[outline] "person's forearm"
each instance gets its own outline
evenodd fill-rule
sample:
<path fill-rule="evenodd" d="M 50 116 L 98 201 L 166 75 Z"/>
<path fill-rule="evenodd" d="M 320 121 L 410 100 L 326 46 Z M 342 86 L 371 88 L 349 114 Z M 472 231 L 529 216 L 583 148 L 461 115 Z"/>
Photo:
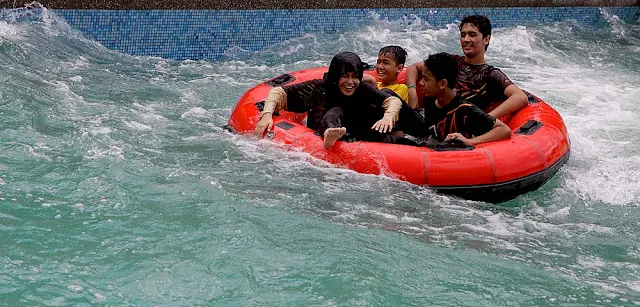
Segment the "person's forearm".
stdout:
<path fill-rule="evenodd" d="M 408 88 L 408 99 L 407 104 L 412 108 L 417 108 L 419 104 L 420 97 L 418 97 L 417 89 L 416 87 L 421 77 L 421 70 L 425 63 L 419 62 L 408 67 L 406 73 L 405 78 L 405 82 Z"/>
<path fill-rule="evenodd" d="M 416 109 L 419 105 L 419 100 L 420 98 L 418 96 L 417 89 L 415 88 L 409 88 L 408 91 L 408 99 L 407 103 L 411 108 Z"/>
<path fill-rule="evenodd" d="M 391 96 L 386 99 L 385 99 L 383 103 L 383 107 L 385 108 L 385 112 L 383 118 L 387 118 L 392 120 L 393 122 L 397 121 L 399 116 L 399 112 L 402 106 L 402 102 L 399 98 Z"/>
<path fill-rule="evenodd" d="M 421 74 L 421 70 L 424 65 L 422 62 L 419 62 L 409 66 L 406 71 L 405 77 L 405 81 L 406 85 L 417 85 L 418 80 Z"/>
<path fill-rule="evenodd" d="M 493 128 L 485 134 L 469 139 L 473 146 L 483 143 L 501 140 L 504 139 L 509 138 L 511 134 L 511 131 L 509 127 L 505 125 L 501 125 Z"/>
<path fill-rule="evenodd" d="M 283 110 L 287 108 L 287 95 L 285 91 L 284 91 L 282 87 L 276 87 L 271 89 L 268 94 L 264 104 L 263 110 L 260 114 L 260 117 L 269 112 L 272 116 L 275 111 Z"/>
<path fill-rule="evenodd" d="M 502 104 L 495 109 L 489 112 L 489 115 L 498 118 L 512 113 L 522 108 L 527 105 L 528 99 L 525 93 L 522 90 L 518 89 L 514 93 L 507 98 Z"/>
<path fill-rule="evenodd" d="M 362 82 L 368 83 L 372 85 L 377 87 L 377 81 L 375 77 L 367 74 L 364 74 Z"/>

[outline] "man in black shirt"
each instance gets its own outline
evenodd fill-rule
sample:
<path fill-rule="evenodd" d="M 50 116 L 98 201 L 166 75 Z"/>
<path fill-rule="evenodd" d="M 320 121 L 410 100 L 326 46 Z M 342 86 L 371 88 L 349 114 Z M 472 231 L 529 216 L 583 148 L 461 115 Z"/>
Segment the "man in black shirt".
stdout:
<path fill-rule="evenodd" d="M 429 56 L 423 64 L 421 84 L 424 93 L 425 123 L 426 130 L 418 134 L 434 138 L 439 141 L 458 140 L 470 146 L 474 146 L 481 143 L 500 140 L 510 137 L 512 131 L 504 123 L 492 116 L 487 114 L 477 106 L 470 103 L 454 91 L 457 73 L 457 61 L 452 55 L 445 53 L 437 53 Z"/>

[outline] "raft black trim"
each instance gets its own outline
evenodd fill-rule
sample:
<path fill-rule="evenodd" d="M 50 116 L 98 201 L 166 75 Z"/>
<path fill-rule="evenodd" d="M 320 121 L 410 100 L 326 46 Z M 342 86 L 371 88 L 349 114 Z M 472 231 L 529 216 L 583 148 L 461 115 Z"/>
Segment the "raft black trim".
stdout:
<path fill-rule="evenodd" d="M 501 203 L 513 199 L 522 194 L 536 190 L 549 180 L 560 168 L 560 167 L 566 163 L 570 156 L 570 150 L 557 161 L 549 167 L 541 171 L 521 178 L 499 183 L 484 185 L 462 186 L 438 187 L 432 187 L 438 192 L 457 196 L 468 200 L 481 201 L 492 203 Z"/>
<path fill-rule="evenodd" d="M 274 125 L 285 130 L 289 130 L 294 127 L 295 127 L 294 125 L 287 122 L 278 122 L 278 123 Z"/>
<path fill-rule="evenodd" d="M 265 109 L 264 108 L 265 101 L 260 101 L 255 103 L 256 108 L 261 112 Z M 277 116 L 275 115 L 279 115 L 278 111 L 273 111 L 275 112 L 271 115 Z"/>
<path fill-rule="evenodd" d="M 274 87 L 281 86 L 289 83 L 295 80 L 296 78 L 292 75 L 286 73 L 281 75 L 280 75 L 273 78 L 265 82 L 268 85 Z"/>
<path fill-rule="evenodd" d="M 544 125 L 540 122 L 535 120 L 530 120 L 523 124 L 517 131 L 516 129 L 515 134 L 531 135 L 541 128 Z"/>
<path fill-rule="evenodd" d="M 230 125 L 224 125 L 222 128 L 227 131 L 235 134 L 237 133 L 236 129 Z"/>
<path fill-rule="evenodd" d="M 432 145 L 427 145 L 426 147 L 435 151 L 467 151 L 475 149 L 475 147 L 474 146 L 470 146 L 459 140 L 450 140 L 448 141 L 440 142 L 436 144 Z"/>

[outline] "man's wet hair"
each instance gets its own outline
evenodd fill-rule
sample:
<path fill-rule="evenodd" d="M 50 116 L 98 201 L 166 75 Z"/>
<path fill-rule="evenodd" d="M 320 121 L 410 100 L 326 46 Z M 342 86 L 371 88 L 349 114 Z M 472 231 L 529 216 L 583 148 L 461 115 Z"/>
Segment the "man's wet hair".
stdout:
<path fill-rule="evenodd" d="M 380 49 L 379 53 L 379 57 L 381 55 L 390 54 L 398 66 L 400 64 L 404 65 L 406 61 L 407 53 L 402 47 L 393 45 L 389 45 L 391 46 L 386 46 Z"/>
<path fill-rule="evenodd" d="M 458 67 L 457 61 L 454 59 L 452 55 L 447 53 L 441 52 L 442 53 L 431 54 L 424 62 L 425 67 L 431 72 L 437 81 L 444 79 L 446 79 L 448 83 L 449 88 L 453 89 L 456 82 L 457 81 Z"/>
<path fill-rule="evenodd" d="M 491 35 L 492 27 L 490 20 L 486 16 L 480 15 L 471 15 L 463 18 L 460 24 L 460 30 L 466 24 L 471 24 L 477 27 L 484 38 L 485 37 Z M 486 51 L 489 45 L 489 44 L 484 47 Z"/>

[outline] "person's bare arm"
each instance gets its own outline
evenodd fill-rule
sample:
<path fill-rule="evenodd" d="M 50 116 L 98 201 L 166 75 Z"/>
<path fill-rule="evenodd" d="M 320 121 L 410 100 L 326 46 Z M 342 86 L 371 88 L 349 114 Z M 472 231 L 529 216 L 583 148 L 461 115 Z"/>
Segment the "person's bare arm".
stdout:
<path fill-rule="evenodd" d="M 254 136 L 261 137 L 265 131 L 270 131 L 273 127 L 274 122 L 272 117 L 274 112 L 279 110 L 286 109 L 287 105 L 287 95 L 282 87 L 275 87 L 269 91 L 264 105 L 263 110 L 260 114 L 260 119 L 256 126 L 254 130 Z"/>
<path fill-rule="evenodd" d="M 416 87 L 421 78 L 421 73 L 424 66 L 424 62 L 418 62 L 411 65 L 407 68 L 406 75 L 406 80 L 405 82 L 408 87 L 408 99 L 407 104 L 413 108 L 417 108 L 419 104 L 419 99 Z"/>
<path fill-rule="evenodd" d="M 377 87 L 377 81 L 375 77 L 371 75 L 367 74 L 365 74 L 364 73 L 362 82 L 368 83 L 372 85 Z"/>
<path fill-rule="evenodd" d="M 527 105 L 528 99 L 525 93 L 519 88 L 515 84 L 511 84 L 505 89 L 504 93 L 507 98 L 502 104 L 495 109 L 489 112 L 489 115 L 498 118 L 512 113 L 522 108 Z"/>
<path fill-rule="evenodd" d="M 474 146 L 483 143 L 501 140 L 504 139 L 509 138 L 511 134 L 510 128 L 500 120 L 496 119 L 494 125 L 491 130 L 479 136 L 468 139 L 459 133 L 452 133 L 448 135 L 445 139 L 445 141 L 449 140 L 456 139 L 470 146 Z"/>

